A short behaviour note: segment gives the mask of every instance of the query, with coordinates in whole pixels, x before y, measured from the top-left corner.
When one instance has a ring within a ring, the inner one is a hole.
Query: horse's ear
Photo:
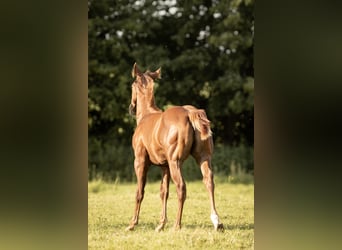
[[[158,69],[154,72],[150,72],[148,73],[151,78],[153,78],[153,80],[160,79],[161,77],[161,68]]]
[[[133,78],[134,78],[138,75],[142,75],[142,74],[137,65],[136,62],[135,62],[133,66],[132,71],[131,73]]]

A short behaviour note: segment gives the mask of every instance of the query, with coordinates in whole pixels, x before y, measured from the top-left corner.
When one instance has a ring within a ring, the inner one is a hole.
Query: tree
[[[89,34],[89,94],[88,100],[90,149],[94,140],[105,143],[129,145],[135,124],[134,120],[127,112],[130,100],[132,79],[130,74],[133,63],[137,62],[141,68],[154,70],[162,66],[162,79],[156,83],[156,103],[161,108],[171,105],[180,105],[189,104],[205,109],[212,124],[216,143],[235,145],[244,144],[253,146],[254,106],[253,40],[254,24],[253,10],[254,0],[230,0],[225,1],[211,0],[165,0],[97,0],[88,2]]]

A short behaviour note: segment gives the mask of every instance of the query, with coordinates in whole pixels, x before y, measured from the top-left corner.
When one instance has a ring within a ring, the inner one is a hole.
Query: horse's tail
[[[205,140],[212,136],[212,132],[210,128],[210,122],[207,117],[205,111],[202,109],[196,109],[195,107],[188,105],[187,106],[183,106],[188,112],[188,116],[191,123],[194,129],[199,131],[201,140]]]

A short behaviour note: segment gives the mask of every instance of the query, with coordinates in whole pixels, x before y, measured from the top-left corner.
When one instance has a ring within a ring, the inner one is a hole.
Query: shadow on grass
[[[223,224],[224,228],[224,230],[249,230],[254,229],[254,223],[250,223],[248,224]],[[200,224],[194,224],[190,225],[183,225],[183,228],[190,229],[200,229],[209,230],[214,229],[213,225],[209,224],[204,224],[206,225]]]
[[[247,223],[249,224],[244,224],[240,225],[242,224],[225,225],[225,228],[228,230],[237,230],[235,229],[243,230],[247,230],[254,229],[254,223]]]
[[[146,223],[142,222],[135,226],[135,227],[133,231],[150,231],[150,230],[154,231],[157,226],[157,223]],[[121,231],[119,230],[125,231],[126,229],[129,225],[129,221],[126,223],[114,224],[110,226],[114,229],[117,230]],[[129,230],[128,232],[130,232]]]
[[[249,230],[254,229],[254,223],[249,223],[247,224],[224,224],[224,229],[227,230]],[[155,229],[158,225],[158,223],[146,222],[142,222],[135,226],[134,232],[135,231],[154,231]],[[214,229],[213,225],[208,223],[209,224],[183,224],[182,227],[184,229],[197,230],[195,229],[210,230],[214,230]],[[128,227],[129,223],[129,222],[126,223],[122,222],[124,223],[110,225],[110,227],[116,230],[124,230]],[[173,229],[173,223],[169,224],[168,222],[165,227],[165,230],[168,230]]]

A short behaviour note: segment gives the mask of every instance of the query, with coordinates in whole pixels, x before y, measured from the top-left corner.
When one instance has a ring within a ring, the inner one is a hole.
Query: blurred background
[[[242,169],[252,169],[258,181],[255,198],[256,249],[339,249],[341,245],[340,228],[342,203],[340,198],[341,182],[341,152],[342,48],[341,18],[339,2],[259,1],[257,5],[252,1],[173,2],[101,1],[3,1],[1,7],[0,71],[2,78],[0,95],[2,172],[1,176],[0,245],[1,249],[87,249],[87,180],[101,174],[109,178],[133,179],[133,154],[130,143],[136,121],[126,114],[130,99],[131,69],[135,60],[143,70],[162,67],[163,76],[156,89],[157,104],[161,109],[169,104],[192,104],[206,109],[213,126],[215,143],[214,168],[224,178],[240,163]],[[253,100],[253,88],[249,93],[246,82],[258,78],[258,93],[254,98],[256,117],[245,100]],[[190,159],[184,171],[193,170]],[[200,173],[197,168],[192,171],[196,179]],[[253,143],[253,124],[255,120],[255,138]],[[253,32],[257,15],[257,32]],[[89,136],[89,152],[87,145],[87,131]],[[241,162],[248,159],[251,164]],[[254,49],[250,44],[254,39]],[[7,245],[19,245],[14,248]]]
[[[100,178],[110,180],[135,181],[133,167],[133,153],[131,141],[135,126],[135,119],[128,114],[128,107],[130,103],[132,78],[130,72],[135,61],[143,71],[162,68],[162,78],[155,83],[155,95],[157,106],[163,109],[170,105],[193,105],[199,108],[205,109],[210,120],[214,136],[215,149],[213,159],[213,165],[216,176],[225,177],[247,173],[253,174],[254,118],[254,70],[253,66],[254,8],[254,0],[231,0],[227,1],[209,0],[181,1],[171,0],[98,0],[88,2],[88,68],[88,179]],[[194,161],[190,159],[185,164],[183,171],[186,180],[201,179],[201,174]],[[148,179],[159,180],[160,172],[157,168],[151,168]]]

